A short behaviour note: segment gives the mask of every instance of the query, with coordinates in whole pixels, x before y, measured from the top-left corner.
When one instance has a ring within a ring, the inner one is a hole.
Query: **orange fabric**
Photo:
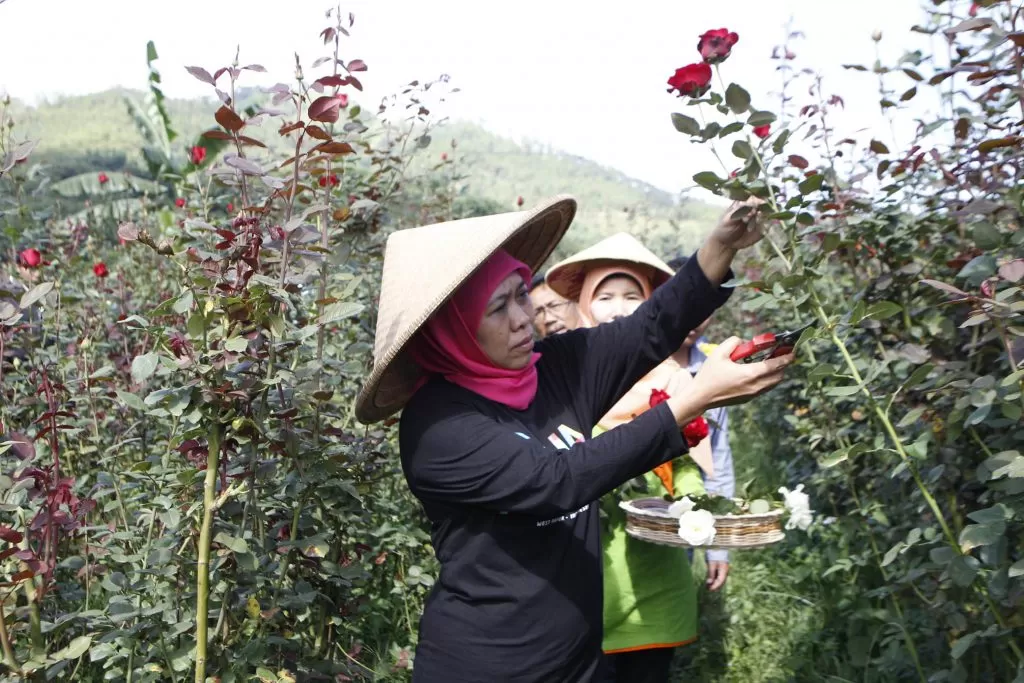
[[[670,358],[663,362],[635,384],[599,421],[598,425],[606,431],[631,421],[640,414],[649,409],[652,390],[656,389],[664,391],[674,373],[684,373],[686,381],[690,379],[689,371]],[[626,263],[595,268],[586,273],[580,293],[578,309],[583,326],[592,328],[597,325],[592,316],[591,305],[594,295],[602,282],[612,275],[624,275],[634,278],[640,286],[645,300],[649,298],[653,290],[649,273],[642,268]],[[709,476],[713,476],[712,453],[709,439],[705,439],[696,447],[690,449],[689,455]],[[658,466],[653,470],[662,482],[669,494],[674,496],[672,461]]]
[[[697,641],[697,637],[696,637],[674,643],[659,643],[619,649],[613,650],[605,650],[604,653],[610,655],[652,649],[674,648],[690,644]]]

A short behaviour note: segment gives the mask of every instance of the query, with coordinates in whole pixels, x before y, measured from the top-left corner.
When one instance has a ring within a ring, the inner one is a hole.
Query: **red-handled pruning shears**
[[[735,362],[752,363],[791,353],[804,331],[815,326],[813,322],[795,330],[783,332],[778,334],[766,333],[755,336],[752,340],[743,342],[730,354],[730,359]]]

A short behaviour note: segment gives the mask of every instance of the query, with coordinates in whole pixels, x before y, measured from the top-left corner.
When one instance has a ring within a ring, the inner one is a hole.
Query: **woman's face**
[[[641,287],[632,277],[622,275],[609,277],[602,281],[595,292],[590,307],[592,317],[595,323],[601,324],[630,315],[643,303],[644,297]]]
[[[534,313],[527,287],[518,273],[513,273],[499,284],[487,303],[477,333],[477,341],[485,353],[496,366],[508,369],[521,369],[529,363],[533,351],[534,339],[534,329],[533,325]]]

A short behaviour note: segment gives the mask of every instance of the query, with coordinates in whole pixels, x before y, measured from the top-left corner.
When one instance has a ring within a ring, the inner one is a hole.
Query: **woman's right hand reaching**
[[[757,363],[741,364],[730,360],[730,354],[743,342],[737,337],[730,337],[715,348],[708,356],[695,378],[691,381],[677,380],[674,376],[666,389],[671,397],[668,402],[679,426],[685,425],[706,411],[717,407],[745,402],[769,390],[783,380],[785,370],[794,360],[795,356],[791,353]]]

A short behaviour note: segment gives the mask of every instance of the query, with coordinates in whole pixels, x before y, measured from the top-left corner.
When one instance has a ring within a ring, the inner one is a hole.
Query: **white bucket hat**
[[[374,347],[373,367],[356,401],[356,418],[366,424],[382,420],[401,409],[410,397],[423,372],[404,350],[419,329],[496,250],[502,248],[536,272],[561,240],[575,216],[577,205],[573,197],[560,195],[543,202],[531,210],[471,218],[398,231],[389,236],[386,244]]]
[[[632,264],[649,273],[652,288],[656,288],[671,278],[674,272],[670,267],[635,238],[627,233],[617,233],[572,256],[565,259],[551,267],[547,272],[545,279],[549,287],[563,297],[575,301],[579,299],[580,290],[587,272],[595,268],[625,262]]]

